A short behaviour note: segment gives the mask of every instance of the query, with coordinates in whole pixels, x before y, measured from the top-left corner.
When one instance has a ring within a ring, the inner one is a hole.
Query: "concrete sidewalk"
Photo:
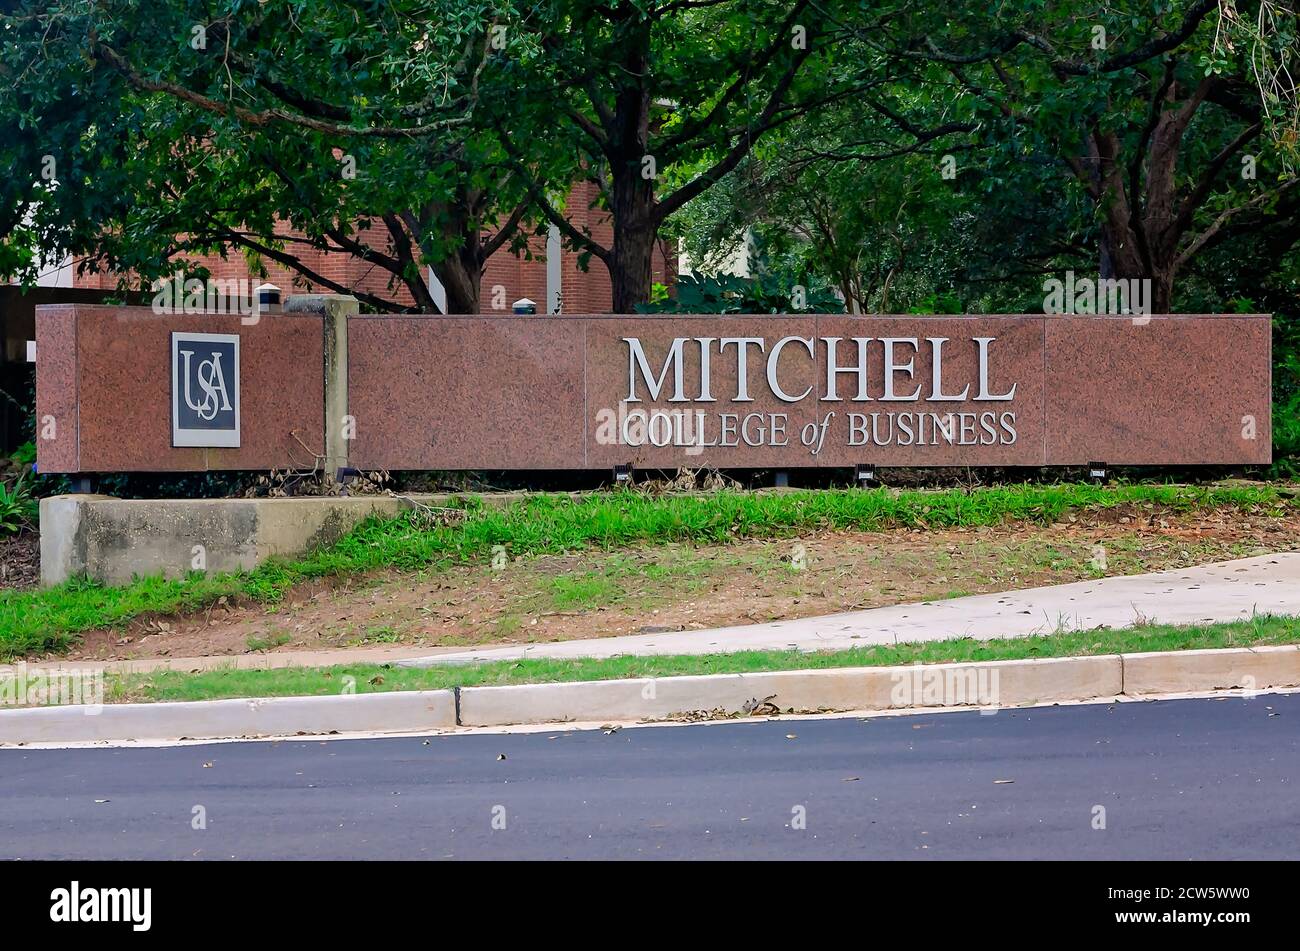
[[[156,657],[114,661],[52,660],[28,663],[27,668],[96,669],[119,673],[145,673],[156,670],[256,669],[390,663],[402,666],[426,666],[528,658],[560,658],[721,653],[745,650],[833,650],[861,646],[968,636],[982,639],[1051,633],[1099,626],[1124,627],[1142,621],[1173,623],[1238,620],[1259,613],[1300,615],[1300,553],[1292,552],[1141,575],[1116,577],[1063,585],[894,606],[819,617],[713,629],[471,649],[397,646],[281,651],[200,657]],[[14,665],[0,665],[0,674],[12,673]]]
[[[1243,620],[1255,614],[1300,614],[1300,553],[1292,552],[1132,576],[1115,577],[1062,585],[886,607],[820,617],[704,630],[627,636],[442,652],[421,658],[398,660],[401,666],[426,666],[530,658],[602,658],[620,655],[684,655],[759,650],[838,650],[861,646],[967,637],[982,639],[1025,636],[1099,627],[1119,628],[1150,622],[1181,624]]]

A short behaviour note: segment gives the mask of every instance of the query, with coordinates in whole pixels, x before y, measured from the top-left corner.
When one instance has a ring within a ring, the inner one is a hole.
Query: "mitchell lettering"
[[[973,337],[957,343],[946,337],[810,337],[786,336],[770,343],[763,337],[674,337],[661,363],[653,363],[639,337],[622,338],[628,349],[628,385],[625,403],[639,403],[644,399],[674,403],[715,402],[720,398],[736,402],[752,402],[750,363],[761,362],[768,392],[780,402],[794,404],[811,397],[826,402],[919,402],[994,402],[1014,400],[1018,384],[1012,383],[1007,390],[997,393],[992,382],[992,349],[997,337]],[[944,365],[955,348],[963,345],[975,349],[975,379],[952,379]],[[717,395],[714,380],[721,361],[735,375],[734,392]],[[819,350],[826,363],[820,391],[807,370],[816,367]],[[928,354],[930,373],[917,375],[917,359]],[[840,394],[844,383],[851,395]]]

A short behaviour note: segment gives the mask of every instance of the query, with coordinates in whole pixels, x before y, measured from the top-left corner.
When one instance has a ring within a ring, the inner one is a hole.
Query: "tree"
[[[1027,0],[987,14],[982,7],[959,12],[905,12],[880,30],[856,35],[879,55],[913,63],[918,81],[956,80],[964,90],[987,146],[997,143],[1027,156],[1054,155],[1091,199],[1099,228],[1099,276],[1150,280],[1156,312],[1171,310],[1175,278],[1208,246],[1280,213],[1293,218],[1291,195],[1297,181],[1286,160],[1284,138],[1260,139],[1267,123],[1248,48],[1216,40],[1220,0],[1169,0],[1155,5],[1125,2],[1104,7],[1070,3],[1047,6]]]
[[[1084,267],[1090,256],[1088,222],[1080,220],[1081,201],[1055,186],[1056,171],[1050,156],[1028,156],[982,141],[982,127],[955,80],[887,85],[776,129],[756,145],[741,167],[703,197],[680,211],[669,224],[693,259],[711,265],[746,238],[758,238],[767,255],[800,262],[797,269],[818,275],[837,287],[850,312],[885,313],[951,307],[954,299],[987,311],[1036,309],[1039,305],[1024,295],[1027,277],[1041,300],[1041,276],[1062,267]]]
[[[630,312],[650,299],[652,256],[659,230],[666,220],[737,167],[761,137],[797,117],[806,115],[863,89],[862,71],[837,59],[840,38],[821,29],[822,16],[810,0],[638,0],[610,5],[596,0],[542,0],[525,26],[536,35],[535,50],[521,61],[519,99],[546,103],[558,126],[552,135],[581,155],[581,174],[596,185],[613,229],[608,244],[569,223],[535,171],[527,138],[504,122],[499,123],[504,145],[519,171],[529,179],[532,198],[575,248],[602,261],[610,271],[614,312]]]
[[[1300,231],[1296,94],[1289,70],[1295,50],[1294,0],[1123,0],[1100,8],[1080,2],[922,5],[906,0],[859,4],[843,0],[543,0],[513,8],[492,0],[202,0],[3,0],[0,64],[16,93],[0,105],[0,122],[21,133],[0,151],[28,175],[0,187],[0,226],[11,267],[34,241],[93,252],[91,264],[153,276],[184,255],[231,248],[287,264],[321,287],[335,286],[303,260],[301,249],[343,250],[390,275],[390,293],[366,301],[377,308],[432,307],[423,269],[439,274],[453,311],[477,310],[477,283],[488,255],[548,219],[583,256],[600,258],[611,274],[616,312],[648,302],[653,249],[696,214],[686,209],[726,180],[726,200],[761,229],[770,248],[796,238],[851,303],[863,309],[892,308],[903,282],[986,286],[1077,261],[1087,240],[1100,276],[1151,280],[1155,309],[1172,309],[1176,280],[1208,252],[1262,230],[1292,244]],[[561,200],[578,177],[594,183],[613,230],[608,240],[567,220]],[[31,176],[47,153],[62,169],[57,190]],[[936,179],[932,164],[950,155],[957,175]]]
[[[112,170],[125,154],[123,124],[117,121],[117,92],[106,78],[45,72],[23,43],[34,34],[37,24],[24,10],[22,0],[0,0],[0,87],[7,91],[0,99],[0,165],[7,171],[0,179],[0,279],[13,278],[32,283],[43,268],[58,263],[74,249],[92,239],[99,232],[99,223],[124,210],[123,182]],[[83,190],[68,185],[95,171],[101,187]]]
[[[108,180],[129,203],[78,211],[77,250],[89,255],[89,266],[133,271],[146,280],[166,272],[186,256],[233,248],[286,265],[314,284],[339,291],[350,290],[311,268],[304,248],[355,255],[389,275],[389,295],[363,295],[367,304],[383,310],[404,309],[398,294],[407,293],[418,311],[435,309],[423,272],[429,265],[447,289],[448,311],[477,312],[479,280],[487,258],[506,243],[520,240],[528,198],[489,130],[473,126],[474,113],[495,70],[494,24],[509,13],[489,0],[398,0],[380,5],[343,0],[269,0],[265,3],[140,0],[40,3],[21,1],[5,18],[4,58],[20,75],[19,92],[40,107],[29,110],[27,142],[35,149],[53,148],[51,131],[59,111],[74,105],[83,133],[78,145],[93,156],[93,167],[64,182],[58,193],[73,215],[74,196],[102,191]],[[50,81],[108,92],[94,101],[42,97],[39,90]],[[101,148],[100,123],[116,128],[116,155]]]

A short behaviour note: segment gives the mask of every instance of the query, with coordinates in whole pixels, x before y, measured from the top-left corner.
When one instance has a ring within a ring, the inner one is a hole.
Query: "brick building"
[[[612,294],[608,272],[602,261],[592,257],[586,273],[578,267],[579,254],[561,247],[558,230],[552,227],[550,237],[530,239],[531,258],[502,248],[489,259],[480,287],[481,312],[509,311],[515,301],[526,298],[536,302],[538,313],[555,312],[574,314],[606,313],[611,309]],[[300,253],[306,267],[348,288],[410,303],[412,297],[402,288],[389,289],[390,272],[347,254],[310,251]],[[268,276],[251,275],[243,255],[235,248],[226,259],[214,255],[202,259],[216,280],[249,279],[251,288],[266,281],[281,288],[283,294],[321,292],[327,289],[311,286],[304,277],[274,262],[264,261]],[[609,247],[613,233],[605,212],[591,208],[596,186],[583,182],[576,186],[568,201],[569,220],[580,229],[589,229],[596,241]],[[655,255],[653,280],[671,286],[678,270],[675,247],[663,242]],[[71,286],[86,289],[111,290],[117,286],[115,274],[79,274],[71,277]],[[436,279],[430,272],[426,277],[436,300],[442,300]]]

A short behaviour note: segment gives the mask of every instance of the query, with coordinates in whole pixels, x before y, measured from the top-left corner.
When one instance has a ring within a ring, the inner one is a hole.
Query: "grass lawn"
[[[0,591],[0,657],[13,658],[66,649],[82,630],[120,625],[135,618],[197,611],[227,597],[274,604],[296,585],[316,579],[360,574],[381,569],[438,570],[463,563],[490,563],[494,547],[503,545],[510,558],[596,549],[614,549],[677,542],[716,544],[742,538],[779,537],[809,530],[973,527],[1018,522],[1049,524],[1072,512],[1132,506],[1182,512],[1203,509],[1228,509],[1268,516],[1300,507],[1294,490],[1265,484],[1204,486],[1055,484],[933,491],[835,490],[758,493],[732,491],[655,496],[628,490],[580,495],[537,495],[505,507],[485,506],[479,498],[466,497],[461,513],[433,523],[422,513],[364,523],[332,547],[296,561],[269,562],[252,571],[212,576],[193,574],[179,579],[147,578],[119,588],[82,580],[36,591]],[[579,603],[598,595],[589,583],[556,588],[556,603]]]
[[[320,695],[495,685],[849,667],[1082,656],[1121,653],[1259,646],[1300,642],[1300,618],[1260,615],[1248,621],[1189,626],[1151,625],[982,641],[966,638],[815,653],[756,651],[691,656],[629,657],[602,659],[501,661],[476,665],[409,668],[386,665],[343,665],[324,668],[279,668],[263,670],[218,669],[200,672],[166,671],[106,676],[105,697],[106,702],[190,701],[228,698]]]

